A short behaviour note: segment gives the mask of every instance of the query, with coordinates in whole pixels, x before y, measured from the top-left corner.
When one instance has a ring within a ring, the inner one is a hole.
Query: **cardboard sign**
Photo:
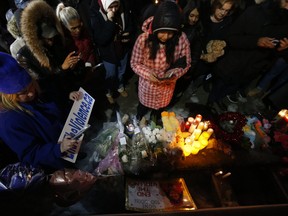
[[[148,212],[160,211],[185,210],[191,211],[197,209],[197,208],[188,190],[183,178],[172,179],[168,180],[140,180],[127,178],[126,183],[126,209],[129,210]]]
[[[74,101],[74,103],[71,109],[68,117],[65,123],[64,127],[58,140],[58,142],[61,142],[65,136],[69,135],[73,137],[78,134],[86,128],[87,128],[88,123],[92,110],[95,100],[95,99],[88,94],[84,89],[80,87],[79,91],[82,92],[82,97],[79,101]],[[81,144],[77,145],[76,145],[67,151],[66,151],[62,157],[64,159],[75,164]],[[79,138],[80,144],[83,139],[83,135]]]

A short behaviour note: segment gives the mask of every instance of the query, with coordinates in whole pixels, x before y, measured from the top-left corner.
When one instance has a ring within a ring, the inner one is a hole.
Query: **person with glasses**
[[[95,66],[97,60],[96,53],[92,39],[89,34],[87,30],[83,25],[82,19],[76,9],[70,6],[65,7],[64,3],[58,3],[56,10],[56,14],[61,23],[64,27],[65,38],[68,45],[67,46],[71,52],[74,51],[80,55],[80,59],[76,66],[74,70],[77,74],[79,78],[79,82],[85,84],[91,77],[92,68]]]
[[[75,52],[69,52],[65,45],[65,40],[62,27],[56,16],[55,10],[47,3],[41,0],[33,0],[26,6],[21,15],[21,30],[22,36],[25,41],[25,46],[19,50],[16,56],[17,60],[37,81],[41,89],[42,93],[46,95],[49,99],[53,100],[58,104],[60,108],[68,114],[70,105],[67,99],[70,92],[80,87],[77,84],[77,77],[75,74],[75,68],[80,59],[80,53],[75,55]]]

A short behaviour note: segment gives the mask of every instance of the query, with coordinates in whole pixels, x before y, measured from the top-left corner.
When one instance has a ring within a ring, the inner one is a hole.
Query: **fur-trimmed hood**
[[[53,8],[49,4],[42,0],[32,0],[22,12],[21,21],[21,29],[22,35],[25,41],[27,46],[42,66],[47,68],[51,68],[50,62],[48,57],[44,51],[44,47],[40,41],[39,32],[40,25],[43,21],[50,23],[55,26],[61,37],[64,42],[64,36],[62,28],[60,23]]]

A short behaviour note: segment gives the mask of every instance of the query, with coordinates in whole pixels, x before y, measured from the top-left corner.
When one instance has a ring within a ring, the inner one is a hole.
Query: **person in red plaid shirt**
[[[161,119],[161,113],[169,104],[172,98],[176,82],[179,78],[187,72],[191,64],[190,45],[185,33],[179,31],[181,22],[179,6],[175,2],[169,1],[161,2],[156,11],[154,17],[150,17],[144,22],[142,27],[143,33],[139,35],[134,45],[130,62],[132,70],[139,76],[138,91],[139,103],[137,109],[137,119],[141,120],[144,115],[151,111],[150,118],[158,120]]]

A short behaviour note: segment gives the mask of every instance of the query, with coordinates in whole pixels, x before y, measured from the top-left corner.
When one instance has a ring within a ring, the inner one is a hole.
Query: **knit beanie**
[[[155,13],[152,25],[152,29],[153,33],[154,34],[159,31],[164,30],[177,31],[180,29],[181,21],[180,10],[178,6],[175,2],[166,0],[166,1],[161,2]]]
[[[2,52],[0,52],[0,91],[1,93],[10,94],[14,94],[19,92],[26,88],[31,82],[32,80],[31,76],[28,73],[24,68],[22,68],[12,56],[6,53]]]

